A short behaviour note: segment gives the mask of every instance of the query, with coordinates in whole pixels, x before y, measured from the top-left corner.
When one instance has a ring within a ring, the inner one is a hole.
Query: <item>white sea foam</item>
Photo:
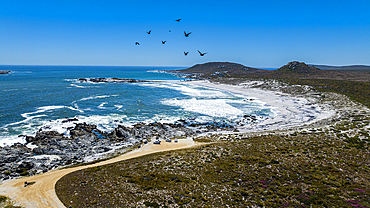
[[[79,101],[83,101],[95,99],[99,99],[111,97],[117,96],[119,95],[101,95],[97,96],[94,96],[83,98],[77,101],[78,102]]]
[[[83,113],[85,111],[78,109],[77,103],[75,106],[76,107],[77,106],[77,108],[72,107],[66,107],[71,110],[76,111]]]
[[[193,112],[197,113],[214,117],[225,117],[223,118],[229,117],[233,118],[243,114],[243,111],[228,104],[228,100],[224,99],[199,99],[194,98],[190,99],[173,99],[162,101],[162,104],[181,107],[182,108],[187,111]]]
[[[70,84],[70,86],[78,88],[86,88],[86,87],[74,84]]]
[[[113,130],[120,124],[122,124],[119,122],[128,117],[126,115],[118,114],[109,114],[111,115],[107,115],[101,116],[103,115],[84,116],[77,116],[79,123],[81,123],[85,122],[89,124],[96,124],[98,129],[102,131],[106,131],[109,132]]]
[[[21,143],[26,143],[25,138],[16,136],[15,135],[13,136],[0,136],[0,142],[1,140],[0,146],[3,147],[7,145],[11,145],[18,142]]]
[[[107,102],[104,102],[102,103],[97,107],[100,109],[105,109],[107,108],[103,106],[107,104]]]
[[[124,106],[122,105],[114,105],[118,111],[119,110]]]
[[[4,92],[17,91],[20,89],[6,89],[8,90],[3,90]]]
[[[28,113],[21,114],[22,117],[27,118],[31,116],[29,115],[31,115],[44,112],[57,109],[65,108],[65,106],[45,106],[37,108],[37,111]]]
[[[200,87],[195,85],[176,83],[167,82],[165,83],[144,83],[140,85],[154,87],[171,89],[176,90],[180,92],[185,95],[187,95],[193,97],[215,98],[231,98],[232,96],[219,90],[215,90],[210,88],[204,87]]]
[[[36,118],[44,117],[48,116],[44,114],[38,115],[36,114],[47,112],[45,111],[49,111],[57,109],[65,108],[65,106],[43,106],[45,107],[40,107],[36,109],[38,110],[34,112],[24,113],[20,115],[24,118],[26,119],[20,121],[4,125],[2,128],[6,128],[10,126],[19,125],[17,124],[27,123],[32,120]]]
[[[77,103],[79,102],[91,100],[98,99],[102,99],[111,97],[115,97],[119,95],[99,95],[97,96],[93,96],[82,98],[78,100],[72,102],[71,105],[74,106],[69,108],[72,110],[76,110],[80,112],[81,112],[92,110],[90,108],[86,109],[80,109]],[[102,107],[104,106],[99,106]]]

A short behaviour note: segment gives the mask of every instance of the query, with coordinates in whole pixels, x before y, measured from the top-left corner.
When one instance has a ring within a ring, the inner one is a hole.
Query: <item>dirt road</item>
[[[141,148],[112,159],[94,164],[60,170],[51,171],[44,174],[5,181],[0,186],[0,195],[6,195],[18,205],[28,208],[36,208],[65,207],[61,201],[58,198],[55,191],[55,184],[60,178],[69,173],[86,168],[108,164],[133,158],[153,153],[173,150],[193,147],[199,145],[191,139],[184,140],[181,140],[177,143],[170,143],[162,141],[160,145],[150,144],[145,145]],[[30,182],[36,182],[35,184],[24,187],[25,181]]]

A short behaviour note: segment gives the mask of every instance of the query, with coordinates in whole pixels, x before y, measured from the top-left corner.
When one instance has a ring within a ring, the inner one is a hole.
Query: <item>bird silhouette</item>
[[[167,41],[162,41],[162,44],[165,44],[166,42]]]
[[[184,55],[187,56],[189,52],[185,52],[184,50]]]
[[[168,31],[171,32],[171,30]]]
[[[203,53],[198,50],[198,54],[199,52],[200,56],[203,56],[208,53]]]
[[[176,19],[175,21],[179,22],[183,19],[179,18],[181,19]]]
[[[147,33],[147,34],[151,34],[151,30],[150,29]]]
[[[184,31],[185,38],[186,37],[188,37],[191,33],[192,32],[187,33]]]
[[[140,43],[139,42],[135,42],[135,45],[140,45]]]

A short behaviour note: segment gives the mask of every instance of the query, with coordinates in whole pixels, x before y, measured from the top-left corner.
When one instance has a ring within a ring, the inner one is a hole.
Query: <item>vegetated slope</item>
[[[210,62],[201,64],[197,64],[189,68],[182,70],[174,70],[173,72],[184,74],[191,74],[195,76],[187,76],[190,78],[201,78],[212,79],[225,77],[228,78],[238,78],[275,79],[323,79],[353,81],[370,82],[370,73],[368,70],[362,71],[364,70],[322,70],[316,67],[308,65],[304,62],[292,61],[276,70],[266,70],[249,67],[240,64],[228,62]]]
[[[370,172],[368,167],[370,163],[368,150],[370,140],[360,140],[367,133],[356,131],[356,137],[349,137],[340,131],[350,130],[355,126],[368,125],[370,121],[368,116],[362,115],[359,117],[349,118],[348,122],[334,126],[328,131],[321,129],[282,136],[270,135],[251,137],[236,134],[227,136],[220,136],[221,142],[199,148],[151,155],[105,166],[92,168],[70,174],[61,179],[56,186],[57,194],[66,206],[79,207],[226,207],[351,207],[365,207],[370,206]]]
[[[350,70],[348,71],[359,70],[370,71],[370,66],[364,65],[357,65],[341,66],[336,66],[324,65],[320,65],[308,64],[309,66],[313,66],[322,70]]]
[[[302,62],[293,61],[270,73],[265,77],[269,78],[300,79],[311,79],[334,80],[353,81],[370,82],[370,72],[366,71],[352,70],[354,71],[338,70],[322,70],[316,67],[308,65]]]
[[[201,64],[197,64],[189,68],[182,70],[178,70],[175,72],[186,73],[200,73],[209,76],[213,74],[215,75],[215,73],[223,75],[229,75],[231,74],[235,76],[236,75],[257,74],[263,74],[269,72],[268,70],[259,69],[245,66],[241,64],[234,63],[228,62],[209,62],[207,63]]]
[[[306,64],[304,62],[292,61],[276,70],[271,73],[278,74],[287,74],[285,73],[294,74],[320,74],[322,73],[320,69]]]

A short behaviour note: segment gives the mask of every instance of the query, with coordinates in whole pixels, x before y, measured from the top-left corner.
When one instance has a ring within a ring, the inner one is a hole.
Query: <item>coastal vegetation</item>
[[[214,207],[218,205],[236,207],[251,207],[255,206],[276,207],[348,207],[370,207],[370,161],[368,133],[365,128],[370,123],[370,119],[366,114],[348,116],[348,120],[323,129],[312,129],[287,133],[278,135],[271,133],[255,136],[236,134],[221,136],[209,136],[201,139],[217,141],[199,148],[156,154],[105,166],[92,168],[72,173],[59,180],[55,188],[59,197],[66,205],[74,207],[100,207],[104,204],[108,204],[112,207],[142,207],[146,206],[177,207]]]
[[[8,197],[1,195],[0,196],[0,207],[7,208],[24,208],[21,206],[15,206],[13,201],[11,201]]]
[[[307,68],[305,64],[297,62],[288,65],[272,74],[261,71],[244,76],[240,76],[227,72],[227,64],[221,64],[222,71],[210,71],[209,75],[200,75],[214,82],[238,84],[251,80],[273,80],[279,82],[281,86],[306,85],[324,99],[329,99],[336,103],[337,108],[342,108],[339,114],[329,120],[306,126],[277,131],[244,134],[236,132],[232,134],[216,134],[196,137],[196,141],[207,141],[202,147],[154,154],[117,163],[74,172],[67,175],[57,182],[56,191],[59,198],[68,207],[100,207],[104,206],[115,207],[358,207],[365,208],[370,207],[370,141],[369,136],[370,114],[361,104],[370,107],[369,82],[323,78],[327,73],[313,67]],[[302,94],[301,88],[282,87],[278,89],[291,94]],[[274,88],[267,84],[256,86],[262,88]],[[332,92],[348,96],[350,100]],[[291,70],[292,66],[300,71]]]

